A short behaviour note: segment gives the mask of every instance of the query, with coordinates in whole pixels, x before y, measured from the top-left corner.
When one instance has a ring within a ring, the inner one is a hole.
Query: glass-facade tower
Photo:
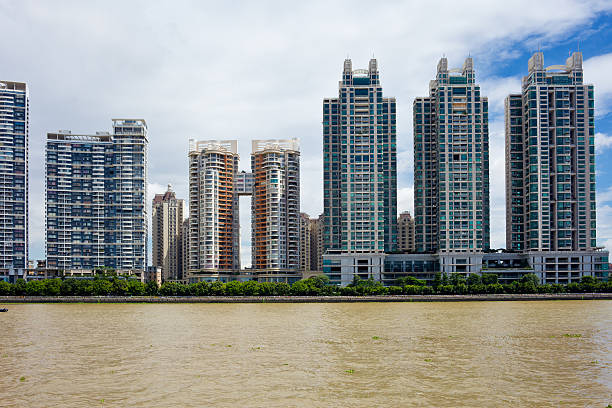
[[[462,69],[448,69],[447,59],[443,58],[438,62],[436,79],[430,82],[430,96],[416,98],[413,105],[414,123],[414,176],[415,246],[417,252],[478,252],[489,249],[490,243],[489,208],[489,155],[488,132],[488,99],[480,95],[480,86],[476,84],[472,58],[467,58]]]
[[[583,84],[582,56],[581,52],[574,52],[563,65],[555,65],[545,68],[543,54],[538,51],[528,61],[528,75],[522,79],[522,93],[509,95],[505,101],[506,116],[506,248],[521,251],[567,251],[588,250],[596,248],[596,237],[594,92],[593,85]]]
[[[61,270],[91,270],[98,267],[109,267],[121,272],[145,271],[147,261],[147,207],[145,202],[147,183],[147,125],[143,119],[113,119],[113,133],[99,132],[95,135],[77,135],[67,131],[47,134],[46,152],[46,234],[47,268]]]
[[[21,270],[22,274],[26,267],[28,251],[28,149],[29,127],[29,95],[26,83],[4,81],[0,81],[0,230],[0,269],[7,270]]]
[[[324,250],[348,253],[381,253],[397,250],[397,187],[396,164],[396,99],[383,96],[376,59],[370,60],[368,69],[353,70],[351,59],[345,59],[338,98],[325,98],[323,104],[324,203]]]

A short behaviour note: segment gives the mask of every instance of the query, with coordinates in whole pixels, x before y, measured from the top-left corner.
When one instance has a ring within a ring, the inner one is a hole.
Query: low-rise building
[[[393,284],[399,278],[410,276],[427,281],[433,280],[436,274],[441,273],[448,275],[459,274],[466,278],[469,274],[496,273],[500,282],[506,283],[519,279],[526,274],[535,274],[542,284],[566,284],[580,281],[583,276],[592,276],[604,281],[609,279],[609,252],[601,249],[590,251],[574,251],[526,252],[522,253],[508,252],[424,254],[355,254],[329,253],[324,256],[324,272],[330,279],[331,283],[343,286],[350,284],[355,278],[366,279],[371,278],[388,286]]]

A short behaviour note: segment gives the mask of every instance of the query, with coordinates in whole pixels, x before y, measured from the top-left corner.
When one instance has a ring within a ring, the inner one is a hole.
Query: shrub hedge
[[[167,282],[158,287],[153,281],[143,285],[140,281],[116,277],[100,277],[90,280],[69,278],[63,279],[34,280],[26,282],[20,278],[14,285],[0,280],[0,295],[31,296],[216,296],[352,296],[379,295],[438,295],[471,294],[583,293],[591,292],[612,293],[612,282],[601,282],[589,276],[583,277],[580,283],[539,285],[533,276],[527,275],[520,280],[507,284],[502,284],[488,276],[471,275],[466,279],[448,279],[438,276],[429,287],[425,282],[414,279],[399,279],[394,286],[385,287],[379,281],[357,279],[346,287],[331,286],[327,277],[323,275],[298,281],[292,284],[248,281],[244,282],[232,281],[226,283],[218,282],[202,282],[190,284]]]

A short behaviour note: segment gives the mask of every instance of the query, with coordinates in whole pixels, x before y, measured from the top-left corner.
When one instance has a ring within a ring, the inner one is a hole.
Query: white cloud
[[[608,187],[607,189],[597,191],[597,240],[599,245],[605,246],[608,251],[612,252],[612,187]]]
[[[414,191],[413,187],[404,187],[402,188],[398,188],[398,195],[397,193],[398,199],[397,205],[398,211],[398,216],[401,212],[408,211],[414,216]]]
[[[612,52],[587,59],[583,61],[584,77],[586,83],[592,83],[595,88],[595,100],[596,116],[602,116],[607,114],[612,108],[612,78],[610,75],[610,68],[612,65]]]
[[[612,136],[599,132],[595,134],[595,143],[596,153],[599,154],[611,147],[612,147]]]
[[[521,77],[487,77],[480,81],[481,91],[481,95],[487,96],[489,101],[489,113],[490,117],[500,115],[503,117],[504,113],[504,101],[507,96],[512,93],[521,93]]]
[[[379,3],[362,1],[262,2],[199,2],[179,1],[171,3],[109,1],[98,3],[76,1],[46,3],[22,0],[18,2],[0,2],[0,34],[7,45],[11,44],[11,59],[3,62],[3,79],[27,81],[30,87],[31,111],[30,173],[31,215],[30,231],[44,231],[44,136],[49,130],[66,129],[85,133],[109,129],[111,117],[144,117],[149,125],[149,179],[157,187],[171,183],[180,198],[188,198],[187,144],[189,139],[239,139],[242,169],[249,169],[250,139],[300,137],[302,157],[302,209],[314,217],[322,212],[321,125],[322,98],[336,95],[343,59],[349,53],[356,68],[365,67],[373,52],[379,61],[384,94],[397,97],[398,111],[399,191],[412,187],[411,151],[412,127],[411,108],[414,97],[428,94],[428,81],[434,77],[437,60],[445,53],[451,66],[460,66],[468,54],[473,55],[484,93],[488,91],[493,114],[498,111],[508,90],[518,91],[515,78],[500,78],[494,83],[486,78],[493,68],[519,55],[513,46],[518,42],[553,42],[585,27],[601,11],[612,7],[611,3],[562,0],[502,2],[466,1],[459,6],[444,1]],[[43,234],[32,235],[33,257],[41,257]],[[503,175],[492,159],[492,185],[501,185]],[[499,153],[499,134],[492,134],[491,150]],[[603,71],[606,62],[587,60],[596,63]],[[605,88],[596,80],[597,93]]]

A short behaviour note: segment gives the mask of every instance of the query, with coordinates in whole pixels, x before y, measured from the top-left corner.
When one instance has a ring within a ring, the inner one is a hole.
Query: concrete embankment
[[[156,297],[142,296],[0,296],[0,304],[5,303],[311,303],[376,302],[441,302],[464,301],[516,301],[539,300],[594,300],[603,299],[612,300],[612,293],[577,293],[575,294],[493,294],[471,295],[400,295],[378,296],[206,296],[198,297],[182,296],[170,297],[160,296]]]

